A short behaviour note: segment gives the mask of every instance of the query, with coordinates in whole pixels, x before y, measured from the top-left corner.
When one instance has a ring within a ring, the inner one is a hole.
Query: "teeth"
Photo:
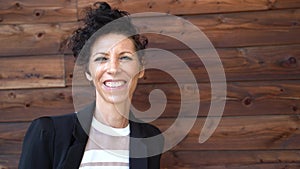
[[[110,82],[105,82],[105,85],[109,87],[114,88],[119,87],[125,84],[125,82],[123,81],[114,81],[116,82],[108,81]]]

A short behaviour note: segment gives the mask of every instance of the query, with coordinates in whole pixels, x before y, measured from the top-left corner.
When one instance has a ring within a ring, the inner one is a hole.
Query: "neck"
[[[130,102],[114,103],[109,103],[104,100],[100,97],[96,97],[96,105],[94,115],[96,119],[106,125],[116,128],[123,128],[127,126],[129,122],[129,119],[128,121],[129,116]]]

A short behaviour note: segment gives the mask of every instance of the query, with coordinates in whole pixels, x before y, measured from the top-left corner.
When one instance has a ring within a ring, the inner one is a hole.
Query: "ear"
[[[145,72],[144,68],[143,67],[139,73],[139,74],[138,78],[142,78],[143,77]]]
[[[92,81],[93,80],[91,74],[89,72],[85,72],[85,77],[86,75],[87,80]]]

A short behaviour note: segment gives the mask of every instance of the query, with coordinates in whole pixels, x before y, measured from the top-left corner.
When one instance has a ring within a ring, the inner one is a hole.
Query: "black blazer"
[[[78,169],[80,165],[88,138],[88,136],[85,131],[89,131],[90,126],[93,114],[94,106],[90,106],[79,112],[67,115],[48,117],[42,117],[34,120],[31,124],[25,136],[23,144],[21,157],[19,163],[19,169]],[[129,167],[131,169],[160,169],[160,154],[151,157],[147,157],[147,153],[150,154],[154,152],[162,152],[163,148],[164,138],[158,134],[161,133],[159,129],[149,124],[136,122],[136,120],[130,120],[130,147],[129,152],[130,152]],[[159,135],[156,143],[148,144],[143,141],[137,141],[131,138],[145,138],[150,137]],[[142,158],[132,158],[137,157],[134,152],[144,152],[145,156]],[[135,118],[132,115],[131,118]]]

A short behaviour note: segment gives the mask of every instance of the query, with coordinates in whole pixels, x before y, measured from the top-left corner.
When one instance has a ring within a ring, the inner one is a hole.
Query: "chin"
[[[119,96],[111,95],[112,96],[108,96],[105,100],[106,100],[110,103],[116,104],[125,103],[131,102],[131,99],[127,96],[129,95],[124,96],[126,95]]]

